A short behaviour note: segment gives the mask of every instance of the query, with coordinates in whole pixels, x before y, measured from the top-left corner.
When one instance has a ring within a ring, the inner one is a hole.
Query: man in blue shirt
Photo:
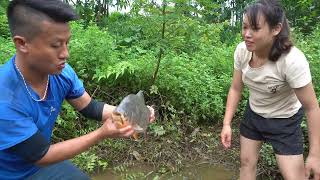
[[[14,0],[9,3],[7,13],[10,29],[17,53],[5,64],[0,69],[0,169],[0,179],[14,180],[19,179],[90,179],[67,160],[84,151],[106,138],[115,137],[130,137],[134,131],[130,125],[123,128],[117,129],[111,119],[111,114],[115,107],[93,100],[85,90],[81,82],[74,71],[66,62],[69,55],[67,46],[71,35],[68,22],[77,19],[77,16],[71,7],[59,0]],[[98,129],[80,137],[53,144],[50,141],[54,124],[61,109],[62,102],[66,99],[76,110],[81,112],[86,117],[104,121],[103,125]],[[150,108],[151,112],[150,121],[154,120],[153,108]]]

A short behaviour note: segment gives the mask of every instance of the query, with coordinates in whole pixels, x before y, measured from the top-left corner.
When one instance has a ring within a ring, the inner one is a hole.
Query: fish
[[[126,126],[130,124],[133,128],[135,132],[133,135],[133,139],[137,140],[140,133],[145,133],[149,123],[149,118],[151,113],[148,107],[146,106],[144,98],[143,91],[141,90],[136,94],[130,94],[125,97],[115,109],[112,113],[112,118],[117,128],[121,128]]]

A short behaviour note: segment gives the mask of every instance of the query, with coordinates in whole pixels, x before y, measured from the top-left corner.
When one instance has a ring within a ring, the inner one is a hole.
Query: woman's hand
[[[313,173],[313,180],[320,180],[320,158],[319,154],[313,155],[309,154],[307,158],[306,157],[305,169],[305,173],[306,179],[309,179],[311,173]]]
[[[231,147],[231,140],[232,134],[232,130],[230,126],[231,125],[224,125],[221,132],[221,141],[225,149],[227,149]]]
[[[149,121],[151,123],[155,121],[155,112],[153,107],[151,106],[147,106],[150,112]]]

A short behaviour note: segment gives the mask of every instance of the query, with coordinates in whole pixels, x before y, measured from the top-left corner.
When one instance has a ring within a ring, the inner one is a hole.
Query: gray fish
[[[139,133],[141,132],[145,132],[149,123],[150,110],[149,109],[145,104],[144,95],[143,96],[143,91],[140,90],[137,94],[131,94],[126,96],[120,103],[116,108],[114,111],[114,114],[119,115],[130,123],[135,131]]]

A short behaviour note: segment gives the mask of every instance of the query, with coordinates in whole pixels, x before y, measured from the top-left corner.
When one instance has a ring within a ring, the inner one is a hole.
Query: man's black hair
[[[7,14],[9,26],[12,37],[17,35],[22,36],[28,39],[31,39],[38,34],[41,30],[41,23],[46,20],[47,21],[66,23],[70,21],[78,19],[78,17],[76,13],[71,6],[65,3],[60,0],[14,0],[9,3],[7,10]]]

